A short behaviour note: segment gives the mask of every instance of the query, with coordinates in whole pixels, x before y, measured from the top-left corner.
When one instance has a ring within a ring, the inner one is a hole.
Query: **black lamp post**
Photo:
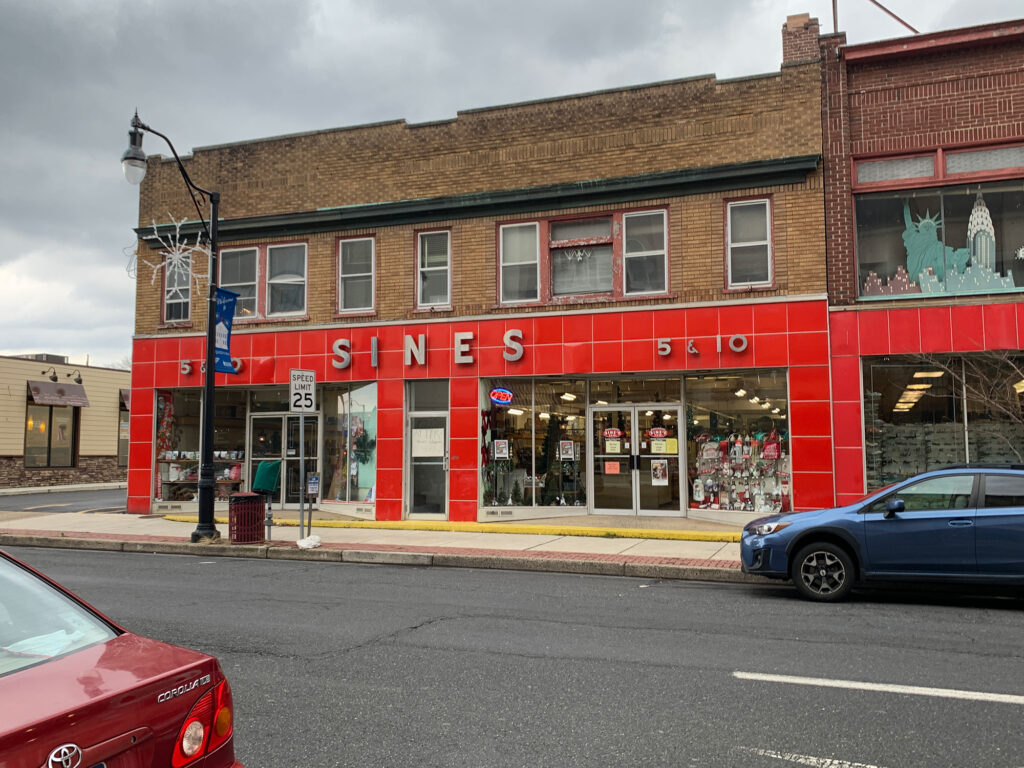
[[[191,535],[191,542],[219,539],[220,535],[214,524],[214,492],[215,486],[213,456],[214,428],[213,424],[215,375],[217,261],[217,237],[219,194],[199,187],[191,180],[170,139],[142,122],[136,113],[131,122],[130,145],[122,157],[122,166],[126,179],[135,186],[141,183],[147,171],[146,156],[142,149],[142,132],[146,131],[162,138],[171,149],[180,172],[187,186],[201,224],[207,237],[210,250],[208,311],[204,384],[201,420],[202,426],[200,467],[198,487],[198,525]],[[194,193],[204,196],[210,202],[210,221],[208,227]]]

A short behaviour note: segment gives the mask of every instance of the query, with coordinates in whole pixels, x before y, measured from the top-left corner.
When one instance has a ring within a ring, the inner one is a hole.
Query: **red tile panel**
[[[789,360],[788,343],[788,335],[784,333],[770,334],[759,334],[753,336],[751,342],[753,350],[753,364],[760,367],[771,366],[786,366]]]
[[[383,521],[396,521],[402,519],[402,503],[400,499],[378,499],[375,504],[375,519]]]
[[[995,349],[1012,350],[1019,349],[1016,321],[1016,304],[996,304],[994,305],[986,305],[983,310],[985,338],[985,348],[991,350]]]
[[[846,497],[854,496],[858,498],[864,494],[865,481],[863,451],[859,446],[852,447],[837,447],[835,451],[835,476],[837,493],[841,493]],[[849,503],[856,499],[850,498],[844,503]]]
[[[688,337],[709,336],[717,336],[719,333],[719,325],[718,310],[712,307],[689,309],[686,319],[686,332]]]
[[[919,310],[920,322],[921,353],[937,352],[949,352],[952,348],[952,332],[950,307],[926,307]]]
[[[790,401],[788,408],[790,426],[794,434],[805,436],[826,436],[831,442],[832,422],[831,404],[827,401],[822,402]],[[831,444],[827,448],[831,450]]]
[[[133,412],[129,417],[129,437],[130,443],[141,443],[150,444],[154,437],[154,421],[152,413],[142,415],[138,415]],[[148,459],[145,466],[149,464]],[[150,390],[150,397],[153,397]]]
[[[833,355],[859,355],[858,328],[858,313],[853,311],[842,311],[830,313],[830,326],[831,348]]]
[[[861,406],[860,402],[839,402],[833,404],[833,416],[834,442],[836,447],[853,448],[860,448],[863,440],[863,426]]]
[[[474,373],[481,377],[487,377],[504,376],[507,363],[504,358],[504,347],[486,347],[479,350],[476,356],[476,363],[459,367],[458,371],[460,375],[469,375]]]
[[[833,475],[829,472],[816,473],[810,472],[794,472],[792,484],[794,509],[803,510],[831,508],[834,504]]]
[[[789,340],[789,349],[790,365],[814,365],[827,364],[829,357],[829,340],[827,332],[808,332],[804,333],[791,334]]]
[[[378,383],[378,395],[378,409],[391,408],[403,409],[404,405],[404,381],[393,379],[388,380],[383,380]]]
[[[595,342],[593,346],[593,372],[612,372],[617,373],[622,371],[622,345],[621,341],[613,341],[609,342]]]
[[[450,501],[448,513],[449,520],[455,522],[473,522],[477,521],[478,505],[476,501]]]
[[[399,468],[387,469],[378,467],[376,474],[376,497],[378,500],[385,499],[401,499],[402,495],[402,470]]]
[[[591,342],[566,342],[563,346],[563,367],[565,373],[588,373],[593,370],[593,352]]]
[[[150,363],[155,361],[156,344],[156,340],[152,339],[137,339],[133,341],[132,350],[132,357],[133,365],[141,363]]]
[[[449,453],[450,467],[454,470],[470,470],[475,471],[479,460],[479,443],[475,436],[468,438],[451,438],[449,442]]]
[[[803,434],[798,423],[793,423],[792,427],[794,434],[790,439],[790,447],[794,472],[832,472],[832,441],[830,437],[813,436],[809,437],[794,436]]]
[[[593,338],[595,342],[603,342],[620,341],[623,337],[623,313],[615,312],[611,313],[593,315]]]
[[[180,376],[180,363],[175,361],[159,362],[154,365],[154,385],[159,388],[174,388],[180,386],[202,386],[202,379],[198,365],[194,365],[191,374],[187,376]]]
[[[653,334],[655,338],[662,337],[684,337],[686,334],[686,310],[678,309],[666,310],[653,313]]]
[[[457,408],[476,408],[479,404],[479,380],[475,377],[454,377],[450,380],[449,391],[450,406],[453,410]]]
[[[558,375],[562,373],[562,344],[550,344],[548,345],[539,345],[526,348],[524,354],[532,357],[533,368],[536,375]]]
[[[593,340],[593,315],[587,314],[573,314],[562,317],[562,330],[564,343],[589,342]],[[529,337],[524,337],[524,342],[530,343]]]
[[[459,501],[471,501],[476,507],[477,497],[477,473],[475,469],[452,469],[449,473],[449,496],[450,502]]]
[[[916,354],[921,352],[920,329],[920,321],[918,309],[894,309],[889,311],[890,354]]]
[[[649,311],[639,311],[635,312],[622,313],[622,338],[625,340],[647,340],[653,338],[653,312]]]
[[[788,329],[789,333],[808,331],[825,331],[828,326],[828,314],[826,301],[808,301],[806,302],[794,302],[787,305],[788,321]]]
[[[142,416],[151,416],[154,411],[154,396],[152,388],[133,388],[130,396],[131,412],[131,417]]]
[[[149,363],[138,363],[133,360],[130,378],[132,389],[141,388],[150,388],[154,386],[155,368],[155,364]]]
[[[299,337],[299,348],[300,354],[304,357],[307,355],[320,355],[327,354],[330,350],[330,346],[327,341],[327,332],[320,330],[308,330],[302,332]]]
[[[860,401],[862,393],[861,366],[860,357],[839,357],[832,360],[832,397],[834,402],[847,401]]]
[[[539,345],[558,344],[562,343],[562,328],[563,318],[559,316],[546,316],[534,318],[534,331],[535,339],[523,338],[526,343]]]
[[[889,353],[889,337],[888,312],[881,310],[865,310],[857,313],[858,323],[858,332],[860,343],[860,354],[865,355],[884,355]]]
[[[622,369],[625,373],[629,371],[638,372],[646,372],[654,369],[655,344],[653,340],[648,338],[622,342]]]
[[[793,401],[815,400],[822,401],[829,401],[831,396],[829,370],[828,366],[796,367],[789,371],[789,398]]]
[[[953,334],[953,349],[958,352],[977,351],[984,349],[984,321],[983,308],[979,306],[953,306],[951,310],[951,322]]]
[[[766,303],[753,307],[753,332],[758,334],[767,333],[785,333],[789,331],[787,303]]]
[[[749,335],[755,332],[754,309],[751,305],[726,305],[719,308],[719,318],[720,332],[726,336],[737,334]],[[755,330],[761,331],[760,327]]]
[[[272,357],[276,354],[276,334],[272,333],[259,333],[252,336],[252,352],[253,356],[261,357],[265,356]]]

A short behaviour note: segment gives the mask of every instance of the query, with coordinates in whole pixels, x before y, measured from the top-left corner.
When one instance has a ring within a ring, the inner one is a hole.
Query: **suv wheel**
[[[790,574],[794,584],[802,597],[817,601],[838,601],[846,598],[853,586],[854,576],[854,566],[851,557],[843,548],[828,542],[818,542],[802,547],[792,561]]]

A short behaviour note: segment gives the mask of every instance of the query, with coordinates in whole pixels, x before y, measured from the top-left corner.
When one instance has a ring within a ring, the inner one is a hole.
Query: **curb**
[[[257,544],[197,543],[181,540],[97,538],[0,533],[0,546],[17,546],[122,552],[138,554],[162,554],[381,565],[400,565],[420,567],[452,567],[631,577],[670,580],[692,580],[744,584],[767,584],[770,580],[743,573],[738,566],[698,565],[691,561],[666,562],[664,558],[648,558],[641,556],[557,556],[542,555],[469,553],[464,551],[397,551],[389,548],[371,549],[364,544],[357,548],[348,548],[343,545],[328,545],[313,549],[304,549],[288,544],[261,543]]]
[[[743,535],[739,532],[694,531],[666,529],[593,527],[589,526],[537,525],[526,524],[424,521],[353,521],[319,520],[312,523],[312,528],[407,530],[509,534],[645,539],[738,543]],[[198,517],[189,515],[163,515],[164,519],[175,522],[198,523]],[[274,526],[298,527],[298,520],[274,518]],[[228,518],[215,517],[214,523],[228,525]]]

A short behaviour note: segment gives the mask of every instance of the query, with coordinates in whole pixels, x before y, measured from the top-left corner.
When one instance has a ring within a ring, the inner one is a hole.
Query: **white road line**
[[[954,689],[925,687],[818,678],[763,674],[734,671],[733,676],[739,679],[757,681],[823,687],[936,697],[1011,704],[1024,705],[1024,696],[1020,695],[980,692]]]
[[[737,749],[753,754],[776,759],[800,765],[809,766],[813,768],[882,768],[881,766],[851,762],[830,758],[822,758],[794,753],[786,753],[773,750],[739,747]]]
[[[22,508],[26,511],[31,511],[56,507],[66,507],[72,505],[68,503],[63,504],[48,504]]]

